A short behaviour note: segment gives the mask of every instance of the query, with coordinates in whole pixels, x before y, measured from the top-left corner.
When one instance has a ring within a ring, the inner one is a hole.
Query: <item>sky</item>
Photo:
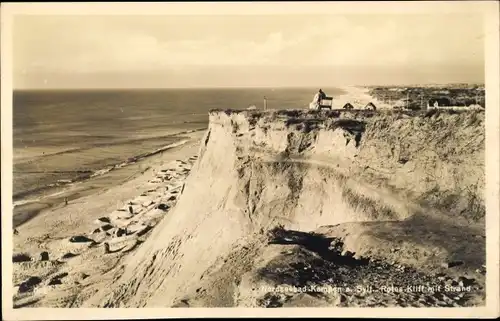
[[[144,88],[189,87],[262,87],[364,85],[470,82],[484,82],[484,45],[482,16],[477,14],[456,13],[448,14],[414,14],[290,15],[108,15],[104,16],[88,15],[15,15],[13,22],[13,84],[15,89],[34,88]]]

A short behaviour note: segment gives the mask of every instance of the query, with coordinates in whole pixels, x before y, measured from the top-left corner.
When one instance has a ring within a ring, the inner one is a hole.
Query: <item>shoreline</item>
[[[165,153],[158,152],[131,165],[137,167],[142,164],[143,170],[121,181],[109,180],[110,185],[106,187],[92,186],[86,191],[78,191],[79,195],[65,205],[56,204],[41,211],[17,227],[13,237],[13,249],[14,273],[13,278],[14,308],[44,306],[70,307],[78,304],[72,301],[74,297],[67,292],[82,291],[107,281],[104,275],[112,267],[119,263],[144,242],[159,221],[168,216],[182,192],[185,180],[198,156],[201,139],[204,132],[199,131],[190,134],[188,142],[170,149]],[[30,288],[28,280],[33,278],[42,279],[35,289]],[[102,179],[107,175],[116,175],[121,170],[127,170],[128,166],[98,177]]]
[[[189,141],[182,135],[188,135],[195,132],[205,131],[207,127],[183,131],[165,136],[165,138],[174,138],[178,136],[179,140],[151,151],[129,157],[126,161],[104,166],[104,167],[98,169],[92,170],[57,171],[42,171],[40,172],[55,173],[63,173],[68,172],[82,174],[77,179],[65,179],[59,180],[53,183],[30,190],[22,191],[13,194],[13,205],[15,206],[38,201],[40,199],[29,199],[30,196],[36,195],[48,189],[54,188],[58,188],[60,189],[72,184],[78,183],[107,173],[110,171],[124,167],[143,159],[149,157],[176,147]],[[63,150],[62,153],[73,150]],[[20,174],[26,173],[21,171]]]
[[[175,134],[170,136],[186,136],[181,140],[152,151],[131,157],[128,161],[113,165],[106,168],[94,171],[92,174],[85,178],[59,185],[55,184],[38,189],[27,194],[28,197],[24,197],[13,202],[13,228],[16,228],[31,220],[45,211],[56,208],[64,203],[65,197],[70,202],[77,200],[82,197],[97,193],[101,190],[111,187],[117,183],[122,184],[139,175],[142,175],[151,168],[148,165],[148,160],[157,157],[161,157],[162,152],[174,153],[185,145],[193,141],[193,138],[202,133],[207,129],[196,129]],[[43,195],[36,194],[45,191],[50,193]]]

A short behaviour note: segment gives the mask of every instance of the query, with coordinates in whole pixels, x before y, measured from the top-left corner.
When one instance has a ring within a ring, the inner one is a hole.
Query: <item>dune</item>
[[[100,282],[82,289],[76,296],[75,305],[85,307],[205,307],[366,306],[471,306],[484,304],[485,247],[484,204],[484,112],[476,111],[465,112],[299,111],[214,110],[210,112],[209,127],[199,145],[198,156],[185,180],[167,186],[177,190],[175,206],[159,220],[147,237],[126,256],[104,272]],[[159,209],[144,209],[144,215],[157,215]],[[126,208],[115,215],[129,215]],[[138,198],[131,208],[145,201]],[[183,172],[179,161],[176,173]],[[420,286],[434,289],[425,292]]]

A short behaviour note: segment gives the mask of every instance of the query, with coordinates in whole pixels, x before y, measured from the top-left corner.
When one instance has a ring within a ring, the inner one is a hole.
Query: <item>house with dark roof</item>
[[[346,103],[343,107],[343,109],[354,109],[354,106],[348,102],[349,103]]]
[[[376,110],[376,106],[371,102],[369,102],[365,107],[365,109],[372,110]]]

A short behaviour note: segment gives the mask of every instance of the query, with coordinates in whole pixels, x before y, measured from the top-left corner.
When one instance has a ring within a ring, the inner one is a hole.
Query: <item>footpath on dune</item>
[[[253,111],[215,110],[210,112],[209,128],[200,144],[199,154],[175,207],[158,225],[147,240],[114,273],[113,282],[84,302],[84,306],[113,307],[189,307],[372,306],[466,306],[484,304],[485,247],[484,156],[484,111],[456,112],[293,111]]]

